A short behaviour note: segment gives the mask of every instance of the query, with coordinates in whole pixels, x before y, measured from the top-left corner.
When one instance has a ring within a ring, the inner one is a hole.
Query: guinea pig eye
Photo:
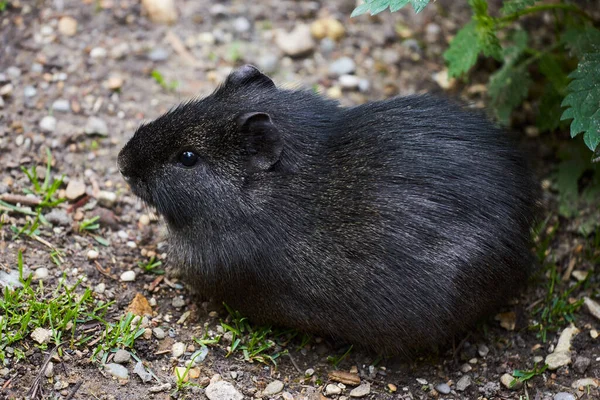
[[[189,151],[184,151],[179,155],[178,160],[183,166],[187,167],[191,167],[195,165],[198,161],[199,158],[198,155],[193,152]]]

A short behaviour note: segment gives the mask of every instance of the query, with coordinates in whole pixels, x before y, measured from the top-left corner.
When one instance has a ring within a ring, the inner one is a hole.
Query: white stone
[[[33,279],[42,280],[48,278],[49,274],[48,268],[42,267],[35,270],[33,275]]]
[[[55,117],[48,115],[46,116],[45,116],[40,120],[39,125],[40,129],[44,132],[50,133],[54,131],[55,130],[57,125],[57,121]]]
[[[210,400],[243,400],[244,396],[230,383],[222,380],[218,380],[213,383],[211,378],[211,384],[205,389],[205,393],[206,397]]]
[[[94,249],[90,249],[89,251],[88,249],[87,256],[86,254],[88,260],[95,260],[99,257],[99,253],[98,251]]]
[[[339,395],[343,391],[337,385],[333,384],[328,384],[325,389],[325,396]]]
[[[279,393],[283,390],[284,386],[283,382],[279,380],[275,380],[275,381],[270,382],[263,391],[263,397],[267,397],[275,395]]]
[[[178,358],[184,354],[185,352],[186,347],[184,343],[180,342],[177,342],[172,345],[172,357],[177,358]]]
[[[136,277],[136,273],[133,271],[126,271],[121,274],[120,279],[121,281],[128,282],[134,281]]]
[[[48,343],[50,340],[52,335],[52,331],[50,330],[39,327],[37,327],[31,334],[31,338],[35,341],[40,344]]]

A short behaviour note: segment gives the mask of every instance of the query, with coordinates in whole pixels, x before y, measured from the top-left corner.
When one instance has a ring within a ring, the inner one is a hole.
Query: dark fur
[[[412,96],[345,108],[308,91],[278,90],[267,77],[248,66],[234,72],[217,91],[205,99],[188,102],[138,129],[119,155],[119,166],[136,194],[155,207],[165,217],[170,233],[170,259],[181,266],[188,282],[202,293],[224,301],[257,323],[274,324],[336,337],[383,352],[408,354],[416,349],[440,343],[458,331],[463,330],[510,295],[527,279],[532,267],[529,238],[538,190],[521,155],[503,132],[478,115],[442,99],[428,96]],[[184,150],[194,150],[202,161],[190,170],[177,164],[177,155]],[[255,122],[243,116],[255,112],[269,114]],[[263,153],[263,164],[253,161]]]

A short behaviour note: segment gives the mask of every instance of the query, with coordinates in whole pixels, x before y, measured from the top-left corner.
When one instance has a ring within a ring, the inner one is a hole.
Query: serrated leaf
[[[560,64],[555,56],[549,53],[546,53],[541,57],[538,65],[540,71],[553,86],[555,90],[559,93],[564,93],[569,81],[568,76]]]
[[[506,63],[503,67],[491,76],[488,87],[488,92],[491,98],[491,105],[495,112],[500,123],[507,125],[510,121],[510,117],[513,110],[523,102],[527,98],[530,86],[532,82],[526,66],[515,66],[511,63]]]
[[[496,24],[495,19],[490,16],[488,12],[488,5],[486,0],[469,0],[469,4],[472,9],[474,14],[473,19],[476,23],[476,30],[480,51],[484,53],[484,55],[498,59],[500,59],[502,49],[499,40],[496,35]]]
[[[590,53],[600,52],[600,31],[589,24],[584,26],[574,26],[567,29],[562,35],[561,40],[570,51],[571,54],[576,57],[581,58],[583,54]]]
[[[351,14],[351,18],[353,18],[367,13],[370,9],[370,4],[368,3],[364,3],[359,6],[355,8]]]
[[[430,0],[411,0],[410,2],[416,14],[417,13],[418,13],[424,9],[428,4]]]
[[[402,8],[406,5],[408,4],[409,0],[401,0],[397,1],[392,1],[390,5],[390,11],[393,12],[399,11]]]
[[[561,120],[572,119],[570,130],[572,138],[583,132],[583,139],[585,144],[593,151],[597,148],[600,143],[600,52],[584,54],[576,69],[569,76],[572,80],[567,87],[568,93],[561,105],[568,108],[562,113]]]
[[[410,3],[415,11],[415,13],[418,13],[424,9],[431,0],[365,0],[365,2],[359,6],[355,8],[350,17],[355,17],[367,13],[374,15],[378,14],[389,8],[391,12],[395,12],[401,9]]]
[[[505,15],[514,13],[520,11],[533,5],[537,0],[505,0],[501,9],[501,13]]]
[[[444,52],[443,56],[447,63],[449,68],[448,72],[449,78],[456,77],[461,75],[469,71],[477,61],[477,58],[480,51],[476,31],[476,22],[471,21],[459,30],[457,34],[450,43],[449,48]]]

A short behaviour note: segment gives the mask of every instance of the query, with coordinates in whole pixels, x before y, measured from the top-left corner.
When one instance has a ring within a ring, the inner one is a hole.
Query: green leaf
[[[597,148],[600,143],[600,52],[584,54],[576,69],[568,76],[573,79],[567,88],[568,93],[561,105],[568,108],[562,113],[561,120],[572,119],[570,132],[572,138],[583,132],[584,143],[593,151]]]
[[[545,53],[540,59],[539,64],[539,70],[547,79],[551,83],[558,93],[564,93],[569,82],[568,76],[561,65],[557,60],[556,56],[549,53]]]
[[[355,8],[350,17],[355,17],[367,13],[374,15],[380,13],[389,8],[391,12],[395,12],[401,9],[410,3],[415,11],[415,13],[418,13],[426,7],[430,0],[365,0],[363,4]]]
[[[514,109],[520,105],[527,97],[532,80],[526,66],[515,66],[511,63],[505,63],[503,67],[492,75],[489,82],[488,91],[491,98],[491,105],[495,112],[500,123],[507,125],[510,121],[510,117]]]
[[[589,24],[584,26],[573,26],[567,29],[562,35],[561,40],[570,51],[573,56],[580,58],[586,53],[591,53],[600,52],[600,31]]]
[[[522,10],[533,5],[537,0],[505,0],[502,8],[501,13],[505,15],[511,14]]]
[[[473,20],[476,21],[476,31],[480,50],[487,56],[500,59],[502,49],[499,40],[496,35],[496,20],[488,14],[488,5],[486,0],[469,0],[469,3],[474,12]]]
[[[476,33],[476,24],[474,21],[470,21],[460,30],[450,43],[449,48],[445,51],[443,56],[448,64],[449,70],[448,74],[450,78],[459,76],[469,71],[475,64],[480,50]]]

